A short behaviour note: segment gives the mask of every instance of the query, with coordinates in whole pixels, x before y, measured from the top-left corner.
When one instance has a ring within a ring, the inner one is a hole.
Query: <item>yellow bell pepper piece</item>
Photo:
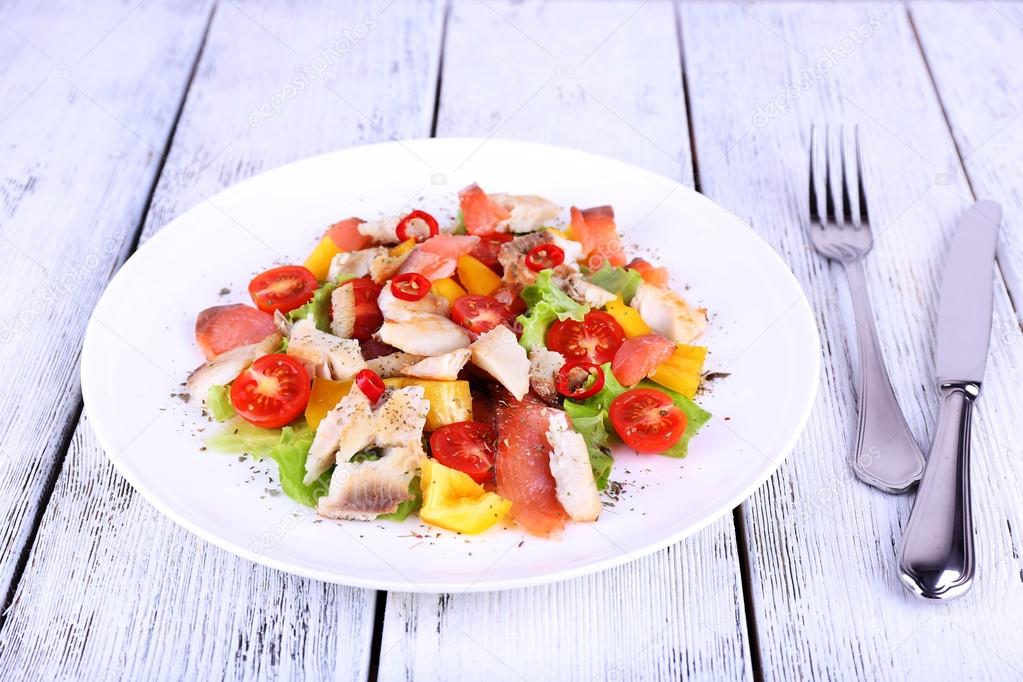
[[[307,269],[311,271],[318,281],[325,281],[328,276],[330,264],[334,256],[342,251],[328,235],[324,235],[320,241],[306,260],[304,264]]]
[[[678,392],[689,398],[693,398],[698,390],[708,349],[706,347],[683,344],[678,344],[673,356],[656,368],[650,379],[663,386]]]
[[[410,238],[405,241],[397,245],[390,249],[389,254],[390,256],[395,258],[403,256],[411,252],[416,247],[417,243],[414,238]]]
[[[423,495],[423,502],[419,514],[421,520],[426,523],[449,530],[467,534],[477,534],[490,528],[506,515],[512,503],[491,492],[487,492],[469,476],[463,472],[447,467],[431,459],[424,459],[422,463],[421,483]]]
[[[477,259],[469,255],[463,255],[458,258],[457,269],[458,276],[462,285],[469,293],[474,294],[490,296],[501,286],[502,280],[495,272]]]
[[[568,240],[572,240],[571,233],[571,227],[567,225],[564,229],[559,229],[550,227],[544,228],[548,231],[564,239]]]
[[[349,380],[345,381],[337,381],[316,377],[312,383],[310,397],[305,410],[305,416],[307,423],[314,430],[327,413],[336,406],[338,402],[350,392],[353,382]]]
[[[449,381],[427,380],[407,377],[384,378],[385,386],[400,388],[408,386],[422,386],[425,397],[430,402],[430,409],[427,415],[425,430],[432,431],[451,423],[472,420],[472,399],[469,383],[463,380]]]
[[[449,278],[444,278],[433,281],[431,289],[433,293],[446,299],[451,303],[461,296],[465,296],[467,292],[453,279]]]
[[[430,409],[427,415],[425,429],[430,432],[450,423],[472,420],[472,400],[469,382],[460,380],[452,381],[427,380],[407,377],[384,378],[384,384],[389,387],[398,388],[409,386],[422,386],[425,397],[430,404]],[[309,426],[315,429],[329,411],[334,408],[341,399],[348,395],[353,384],[352,380],[338,381],[318,377],[313,379],[310,398],[305,411],[305,417]]]
[[[615,301],[608,303],[605,307],[605,311],[609,314],[620,324],[628,338],[652,333],[651,328],[644,322],[636,309],[625,304],[621,296],[618,296]]]

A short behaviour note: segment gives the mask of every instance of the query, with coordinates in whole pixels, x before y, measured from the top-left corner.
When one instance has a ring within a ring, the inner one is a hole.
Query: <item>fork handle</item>
[[[905,493],[922,477],[925,464],[923,453],[909,428],[894,392],[879,343],[864,268],[861,260],[845,263],[853,306],[857,335],[860,362],[859,389],[859,418],[857,442],[851,461],[853,472],[865,483],[890,493]]]

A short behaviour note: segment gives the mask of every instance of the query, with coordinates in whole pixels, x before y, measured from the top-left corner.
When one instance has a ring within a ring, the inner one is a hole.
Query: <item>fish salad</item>
[[[612,206],[564,210],[544,197],[487,193],[475,184],[458,192],[458,218],[447,226],[422,209],[371,221],[349,218],[330,226],[303,265],[277,266],[253,278],[248,288],[252,303],[213,306],[198,313],[195,337],[207,360],[185,382],[224,430],[206,439],[207,448],[275,460],[281,491],[329,519],[402,521],[415,513],[423,523],[462,533],[477,534],[497,524],[514,524],[537,536],[556,537],[569,521],[590,522],[598,519],[612,466],[611,445],[618,440],[637,453],[681,457],[710,414],[694,403],[708,349],[698,343],[707,325],[707,313],[670,288],[669,272],[640,258],[628,259],[619,240]]]

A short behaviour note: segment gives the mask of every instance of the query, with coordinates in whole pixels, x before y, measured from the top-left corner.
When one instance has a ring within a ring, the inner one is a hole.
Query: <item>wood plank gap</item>
[[[445,4],[441,27],[439,57],[435,90],[435,97],[430,132],[430,137],[435,138],[437,134],[441,96],[443,81],[444,58],[448,26],[452,9],[451,0],[448,0]]]
[[[764,678],[753,596],[748,536],[741,506],[732,509],[733,525],[737,548],[737,558],[739,569],[751,670],[755,682],[763,682]],[[699,169],[699,160],[692,117],[692,110],[685,55],[681,13],[678,2],[673,4],[681,70],[683,93],[690,146],[694,190],[702,193]]]
[[[754,606],[748,534],[746,528],[745,518],[741,506],[732,509],[733,525],[735,531],[744,608],[746,615],[746,627],[749,646],[751,666],[754,680],[761,682],[765,680],[761,659],[759,637]]]
[[[911,7],[907,5],[905,9],[908,22],[911,29],[923,62],[929,81],[939,105],[955,151],[956,156],[962,171],[972,198],[977,201],[977,192],[958,139],[953,128],[948,109],[943,99],[935,77],[932,65],[928,57],[915,21]],[[1009,257],[1004,248],[1004,238],[999,238],[996,256],[996,264],[1007,291],[1008,297],[1021,329],[1023,331],[1023,293],[1014,286],[1015,279],[1007,276],[1003,269],[1011,266],[1009,261]]]
[[[370,655],[367,678],[367,682],[377,682],[379,673],[383,633],[385,621],[386,606],[388,593],[384,591],[377,591],[375,596],[374,617],[370,648]]]
[[[32,518],[26,540],[20,551],[0,614],[0,632],[7,623],[7,616],[12,605],[33,548],[43,518],[64,465],[72,440],[84,410],[84,405],[80,392],[73,413],[62,429],[60,444],[55,462],[44,483],[36,511]],[[216,8],[215,2],[211,8],[195,58],[162,150],[156,173],[154,175],[124,257],[111,272],[111,277],[129,256],[138,248],[148,212],[166,163],[170,148],[183,112],[185,103],[203,53]]]

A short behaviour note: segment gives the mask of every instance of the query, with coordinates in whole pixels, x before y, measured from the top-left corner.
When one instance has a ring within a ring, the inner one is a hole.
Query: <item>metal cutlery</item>
[[[855,320],[860,361],[859,388],[859,416],[857,442],[850,463],[854,472],[862,481],[887,492],[904,493],[921,478],[925,463],[923,454],[907,424],[892,387],[879,342],[862,261],[873,246],[863,175],[863,167],[858,126],[854,131],[855,157],[855,184],[859,219],[855,220],[846,168],[844,129],[839,130],[841,205],[839,215],[832,183],[830,130],[825,127],[824,162],[824,200],[822,213],[817,188],[820,183],[815,171],[816,127],[811,129],[809,184],[810,236],[815,249],[824,256],[842,263],[848,278]]]
[[[949,250],[941,287],[937,331],[936,370],[941,402],[938,420],[925,471],[900,548],[898,564],[901,580],[910,591],[928,599],[946,599],[961,595],[969,589],[974,575],[973,536],[969,481],[972,407],[979,396],[989,347],[992,320],[994,264],[1001,207],[993,201],[983,200],[973,205],[962,218]]]

